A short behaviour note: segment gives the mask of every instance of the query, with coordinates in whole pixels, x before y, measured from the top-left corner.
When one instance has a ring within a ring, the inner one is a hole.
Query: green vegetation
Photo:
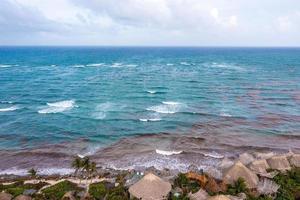
[[[104,182],[99,182],[101,183],[96,183],[90,184],[88,193],[97,200],[99,199],[103,199],[105,196],[107,192],[107,190]]]
[[[0,192],[3,191],[4,191],[13,195],[14,197],[20,195],[21,193],[22,195],[25,190],[32,189],[38,190],[44,186],[48,184],[44,182],[40,182],[36,184],[24,184],[23,180],[18,182],[12,184],[6,185],[4,185],[0,184]]]
[[[69,181],[63,181],[42,190],[42,193],[45,199],[58,200],[60,200],[66,192],[70,191],[74,191],[78,192],[83,191],[83,188],[78,187],[77,185]]]
[[[75,170],[75,176],[78,176],[78,172],[85,173],[87,174],[90,179],[97,171],[96,167],[96,163],[94,162],[90,162],[90,161],[89,157],[87,157],[81,158],[77,156],[73,161],[71,165]],[[80,177],[81,179],[81,176]]]
[[[116,187],[111,189],[111,191],[110,189],[106,198],[106,200],[129,200],[129,194],[125,187],[121,184],[120,185]]]
[[[118,186],[113,188],[109,188],[105,182],[101,182],[99,183],[95,183],[90,185],[89,192],[89,194],[97,200],[101,200],[105,198],[107,200],[129,200],[129,193],[128,193],[126,188],[121,184]]]
[[[240,193],[244,193],[247,194],[249,190],[248,189],[246,185],[245,180],[242,178],[238,178],[238,180],[234,183],[232,185],[228,185],[227,193],[231,195],[236,195]]]
[[[34,168],[30,168],[32,169],[28,170],[28,174],[32,177],[36,177],[37,173],[37,172]]]
[[[180,173],[177,177],[174,182],[174,187],[178,187],[182,189],[183,190],[183,194],[188,194],[190,192],[194,193],[198,191],[200,188],[200,186],[198,182],[193,180],[188,179],[185,174]]]
[[[280,187],[277,193],[276,200],[290,200],[299,199],[300,197],[300,168],[294,168],[289,171],[285,173],[280,172],[277,176],[274,177],[274,180]]]

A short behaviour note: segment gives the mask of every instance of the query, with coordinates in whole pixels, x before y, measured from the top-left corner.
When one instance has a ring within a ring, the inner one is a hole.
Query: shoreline
[[[242,153],[236,158],[223,157],[217,166],[208,170],[199,167],[191,165],[187,171],[180,171],[165,168],[161,170],[151,167],[142,170],[134,169],[120,170],[105,168],[97,166],[93,174],[88,174],[82,171],[78,174],[74,173],[63,175],[45,175],[39,174],[39,169],[37,169],[37,174],[24,176],[6,175],[0,175],[0,185],[3,190],[1,194],[12,192],[4,188],[15,187],[16,184],[25,185],[20,187],[39,185],[44,185],[32,194],[26,196],[42,195],[46,188],[58,187],[59,185],[68,183],[85,190],[85,194],[89,192],[91,187],[98,186],[102,184],[113,184],[109,187],[117,188],[121,185],[125,194],[138,198],[147,199],[144,195],[155,195],[151,188],[154,180],[163,183],[171,185],[167,193],[168,197],[179,195],[184,195],[189,199],[203,200],[212,198],[215,196],[225,200],[240,200],[248,198],[253,195],[254,200],[262,195],[263,197],[280,195],[283,186],[279,185],[278,177],[282,179],[291,171],[300,175],[300,154],[289,151],[284,153],[263,152]],[[145,181],[147,182],[150,177],[151,181],[147,185],[148,189],[146,193],[134,192],[133,188],[138,188],[138,190],[142,190],[138,185]],[[243,184],[246,189],[241,192],[231,194],[229,187],[238,187],[234,184]],[[186,179],[189,184],[191,180],[193,184],[182,187],[181,182]],[[207,196],[200,199],[198,198],[193,198],[201,193]],[[78,195],[71,191],[65,192],[64,196],[69,192],[73,195]],[[188,192],[184,191],[184,187],[189,187]],[[195,191],[195,181],[198,185],[196,189],[200,191]],[[238,183],[241,177],[242,182]],[[88,157],[83,157],[82,161]],[[224,186],[226,189],[219,188]],[[165,198],[156,198],[160,200]],[[295,195],[299,195],[296,191]]]
[[[197,166],[200,168],[213,168],[217,166],[223,158],[236,159],[240,155],[244,153],[266,152],[285,153],[291,150],[296,153],[300,153],[300,147],[296,148],[300,141],[298,137],[288,136],[260,136],[246,135],[238,136],[234,134],[229,135],[223,134],[210,135],[206,134],[197,135],[160,133],[162,134],[150,134],[137,136],[123,139],[113,144],[103,148],[88,156],[95,161],[97,165],[106,168],[113,168],[117,170],[126,170],[131,169],[144,170],[151,167],[154,167],[161,170],[167,168],[183,172],[188,170],[191,165]],[[84,144],[80,143],[63,143],[55,145],[49,145],[35,149],[29,149],[14,151],[7,150],[5,151],[0,151],[0,155],[5,162],[0,162],[0,174],[11,173],[19,175],[25,175],[28,169],[33,168],[40,169],[40,173],[49,175],[58,173],[62,175],[71,173],[70,163],[76,155],[82,155],[82,151],[88,143]]]

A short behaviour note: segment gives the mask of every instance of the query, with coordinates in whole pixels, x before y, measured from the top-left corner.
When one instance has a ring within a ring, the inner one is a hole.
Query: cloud
[[[4,34],[0,34],[0,44],[31,44],[88,45],[196,45],[204,46],[215,45],[237,46],[250,45],[264,46],[269,45],[300,45],[300,37],[296,33],[300,31],[299,21],[300,3],[296,0],[288,0],[284,2],[277,0],[268,0],[262,1],[258,0],[248,1],[216,0],[209,1],[199,0],[88,0],[0,0],[0,31]]]

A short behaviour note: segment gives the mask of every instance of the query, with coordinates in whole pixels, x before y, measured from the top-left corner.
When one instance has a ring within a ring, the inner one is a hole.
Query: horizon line
[[[215,45],[207,46],[202,46],[184,45],[0,45],[0,48],[5,47],[109,47],[130,48],[128,47],[135,48],[300,48],[300,46],[245,46],[231,46],[227,45],[213,46]]]

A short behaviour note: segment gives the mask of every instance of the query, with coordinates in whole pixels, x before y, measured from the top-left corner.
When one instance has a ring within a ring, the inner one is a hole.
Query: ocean
[[[185,171],[190,165],[196,165],[202,168],[215,165],[221,158],[233,156],[245,151],[300,151],[300,48],[234,48],[158,47],[0,47],[0,173],[10,173],[21,174],[26,172],[28,168],[37,167],[42,173],[71,173],[70,163],[75,155],[88,155],[97,162],[98,166],[118,168],[167,167]]]

